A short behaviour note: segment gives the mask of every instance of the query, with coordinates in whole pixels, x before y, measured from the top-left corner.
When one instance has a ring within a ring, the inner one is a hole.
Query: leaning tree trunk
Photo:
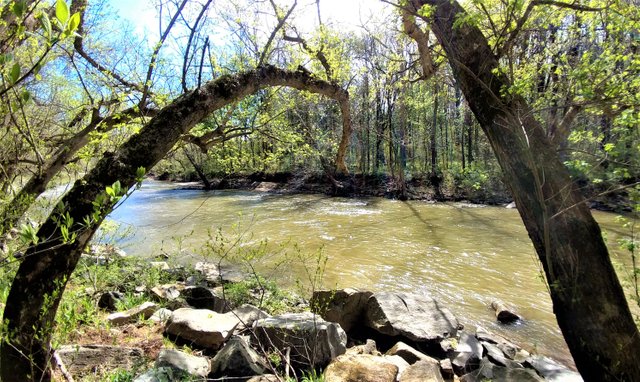
[[[180,137],[214,111],[269,86],[285,86],[320,94],[348,104],[348,93],[335,84],[316,79],[301,71],[291,72],[278,69],[272,66],[265,66],[257,69],[232,76],[224,76],[180,97],[163,109],[115,153],[105,155],[91,172],[75,183],[72,189],[63,199],[65,211],[75,222],[67,230],[78,233],[74,241],[63,241],[60,225],[56,222],[58,212],[54,212],[38,231],[39,243],[28,249],[13,281],[4,312],[0,348],[0,381],[47,381],[51,378],[48,366],[50,354],[49,344],[54,324],[55,314],[64,288],[80,257],[82,251],[92,237],[104,217],[116,203],[116,199],[107,197],[105,189],[118,180],[125,191],[133,186],[139,176],[139,168],[150,169],[173,147]],[[89,225],[85,224],[86,218],[93,219]]]
[[[423,5],[435,6],[433,16],[427,20],[446,53],[455,77],[496,154],[523,221],[545,271],[557,320],[577,366],[584,379],[590,381],[640,381],[640,335],[634,322],[622,289],[613,268],[599,227],[579,191],[572,181],[526,101],[519,95],[507,95],[504,90],[509,88],[510,82],[498,69],[498,62],[481,31],[468,23],[456,23],[466,12],[457,2],[450,0],[411,0],[416,9]]]

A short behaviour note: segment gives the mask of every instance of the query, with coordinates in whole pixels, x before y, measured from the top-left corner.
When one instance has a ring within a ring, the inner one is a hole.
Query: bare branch
[[[266,59],[269,52],[269,49],[275,37],[278,32],[284,25],[286,21],[291,14],[295,8],[297,4],[297,0],[295,0],[293,4],[284,16],[280,18],[277,6],[273,0],[269,0],[274,10],[276,16],[278,20],[278,23],[272,32],[267,41],[261,54],[258,63],[258,67],[264,64]]]

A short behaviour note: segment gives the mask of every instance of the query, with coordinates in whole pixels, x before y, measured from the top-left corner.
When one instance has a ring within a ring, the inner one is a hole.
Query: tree
[[[559,159],[543,128],[522,96],[508,93],[511,83],[502,72],[497,58],[479,28],[470,22],[465,22],[465,11],[458,3],[447,0],[412,0],[413,11],[419,13],[427,21],[446,54],[457,82],[491,144],[546,275],[557,320],[580,372],[585,379],[595,381],[640,380],[640,335],[632,317],[625,297],[612,265],[599,227],[591,215],[584,198]]]

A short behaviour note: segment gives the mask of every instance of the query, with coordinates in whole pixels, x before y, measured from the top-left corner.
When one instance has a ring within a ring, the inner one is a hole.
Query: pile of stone
[[[113,312],[108,318],[112,325],[129,323],[141,318],[163,322],[165,335],[179,347],[185,345],[201,354],[195,355],[176,349],[162,349],[153,367],[137,377],[136,382],[150,382],[194,378],[224,380],[268,381],[283,380],[278,375],[299,376],[312,370],[323,371],[326,382],[357,381],[393,382],[436,381],[582,381],[578,374],[548,358],[531,354],[504,338],[480,328],[473,332],[466,331],[451,312],[434,299],[421,295],[387,292],[375,293],[350,289],[315,292],[310,302],[311,312],[283,314],[274,317],[249,304],[231,308],[214,287],[176,284],[158,286],[150,290],[157,302],[148,302],[126,312]],[[60,349],[59,353],[72,374],[78,375],[95,361],[102,365],[130,366],[142,355],[137,349],[125,349],[115,356],[100,356],[95,353],[101,350],[116,354],[111,347],[97,348],[71,346]],[[213,277],[214,269],[201,267],[203,273]],[[83,351],[87,352],[89,360],[82,356]],[[166,307],[159,309],[158,302]]]

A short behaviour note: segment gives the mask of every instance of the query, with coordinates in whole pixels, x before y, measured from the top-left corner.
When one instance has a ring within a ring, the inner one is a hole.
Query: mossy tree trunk
[[[82,179],[77,181],[63,200],[65,207],[63,212],[73,218],[73,224],[65,228],[77,234],[75,240],[65,242],[57,219],[59,212],[54,212],[38,230],[39,243],[27,250],[13,281],[4,312],[0,349],[0,381],[47,381],[51,379],[49,368],[50,343],[56,311],[66,284],[78,261],[83,250],[94,234],[102,220],[117,200],[104,197],[106,188],[119,181],[125,191],[137,182],[139,168],[150,169],[194,126],[214,111],[269,86],[286,86],[327,96],[348,105],[348,93],[335,84],[317,79],[302,71],[286,71],[270,66],[263,66],[254,70],[231,76],[223,76],[181,96],[157,113],[145,126],[114,153],[108,153],[99,161],[95,168]],[[102,213],[89,225],[84,224],[85,218],[93,216],[97,209]],[[343,112],[348,111],[348,107],[342,107]]]
[[[622,289],[611,262],[600,230],[582,196],[546,136],[543,128],[535,118],[532,109],[520,95],[506,95],[511,84],[505,76],[500,74],[498,62],[481,31],[476,27],[467,23],[456,23],[466,12],[457,2],[449,0],[411,0],[416,10],[425,5],[434,6],[432,17],[426,20],[445,51],[456,80],[488,139],[499,162],[520,214],[546,274],[557,320],[577,366],[586,381],[640,381],[640,335],[634,322]]]

